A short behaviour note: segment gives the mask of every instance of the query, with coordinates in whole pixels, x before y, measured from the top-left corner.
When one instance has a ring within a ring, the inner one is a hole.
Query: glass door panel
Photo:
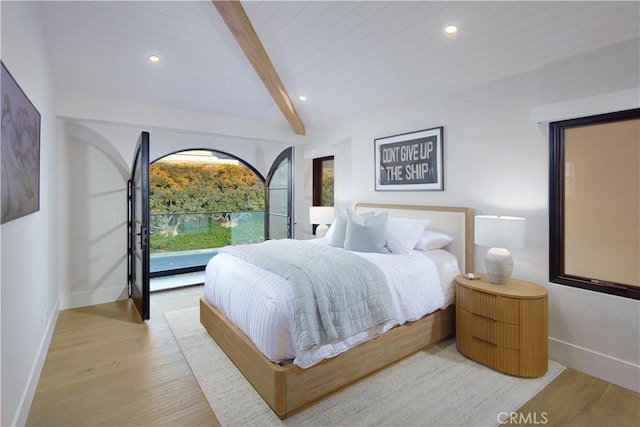
[[[265,227],[265,235],[266,239],[274,239],[293,238],[293,167],[292,161],[293,157],[293,146],[282,152],[275,161],[266,179],[266,204]]]
[[[133,301],[139,313],[143,320],[148,320],[150,316],[149,277],[149,167],[149,135],[146,131],[141,133],[137,144],[129,184],[129,271],[129,296]]]

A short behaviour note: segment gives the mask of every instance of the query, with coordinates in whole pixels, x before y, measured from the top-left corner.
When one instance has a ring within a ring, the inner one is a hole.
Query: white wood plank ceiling
[[[306,126],[311,129],[327,126],[356,114],[473,86],[529,71],[564,58],[640,37],[640,2],[584,2],[562,1],[489,2],[295,1],[242,1],[245,10]],[[111,1],[39,2],[43,29],[48,46],[58,92],[121,99],[130,99],[183,109],[287,123],[210,1]],[[459,33],[454,36],[445,36],[442,29],[449,24],[458,25]],[[162,62],[152,65],[146,58],[151,54],[159,55]],[[305,104],[297,99],[300,94],[309,97]]]

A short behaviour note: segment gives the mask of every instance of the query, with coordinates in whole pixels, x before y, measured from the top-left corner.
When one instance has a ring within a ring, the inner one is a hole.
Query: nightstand
[[[458,350],[469,358],[504,373],[524,377],[537,377],[545,374],[548,366],[548,292],[543,286],[512,278],[504,285],[491,284],[487,275],[480,275],[481,279],[471,280],[461,275],[456,278],[456,342]]]

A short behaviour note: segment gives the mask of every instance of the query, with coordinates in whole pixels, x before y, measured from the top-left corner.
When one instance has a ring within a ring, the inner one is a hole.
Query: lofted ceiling
[[[640,37],[640,2],[622,2],[526,1],[522,2],[340,1],[242,1],[244,8],[306,127],[319,128],[364,112],[466,88],[526,72],[564,58]],[[201,112],[286,123],[285,119],[211,2],[203,1],[43,1],[38,5],[58,93],[88,95],[116,99],[126,99]],[[447,37],[442,30],[449,24],[458,25],[459,34]],[[162,60],[155,65],[146,58],[153,53]],[[306,103],[297,99],[300,94],[307,97]]]

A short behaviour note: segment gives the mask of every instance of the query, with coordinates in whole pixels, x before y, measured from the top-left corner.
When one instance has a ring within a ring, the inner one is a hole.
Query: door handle
[[[140,247],[142,248],[146,246],[148,241],[148,234],[146,231],[146,229],[141,229],[141,232],[137,233],[135,233],[136,236],[140,236]]]

